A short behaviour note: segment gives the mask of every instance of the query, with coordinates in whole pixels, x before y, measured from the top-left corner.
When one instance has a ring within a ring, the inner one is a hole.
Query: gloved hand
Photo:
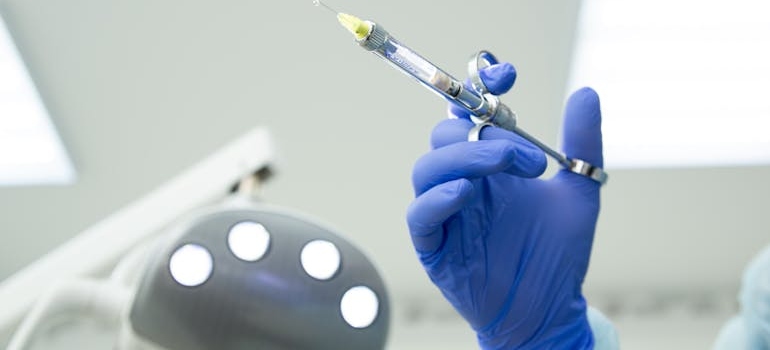
[[[411,237],[419,258],[430,278],[448,300],[476,331],[480,346],[485,349],[591,349],[594,342],[586,314],[586,303],[580,289],[587,270],[599,208],[599,184],[589,178],[563,170],[549,180],[536,179],[546,168],[544,153],[513,133],[494,127],[484,127],[479,142],[466,142],[468,131],[474,124],[461,114],[456,119],[444,120],[435,127],[431,140],[433,150],[418,160],[413,171],[413,184],[417,197],[408,209],[407,219]],[[599,167],[603,166],[600,105],[598,95],[591,89],[583,88],[569,98],[564,116],[563,150],[568,157],[579,158]],[[502,94],[512,86],[517,74],[511,64],[499,64],[487,68],[479,74],[492,93]]]

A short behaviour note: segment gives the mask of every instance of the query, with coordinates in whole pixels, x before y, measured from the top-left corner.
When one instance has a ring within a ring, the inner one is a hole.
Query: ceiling
[[[403,217],[411,197],[410,172],[413,162],[428,149],[428,137],[433,124],[445,117],[444,103],[355,45],[329,12],[313,7],[310,0],[189,2],[185,1],[5,0],[1,8],[79,174],[75,186],[0,188],[0,231],[4,240],[0,263],[0,280],[112,212],[140,196],[254,126],[269,127],[276,141],[278,174],[263,192],[267,201],[307,212],[332,224],[372,256],[396,297],[435,295],[412,253]],[[768,167],[615,171],[603,193],[603,207],[586,290],[596,295],[641,291],[736,290],[744,263],[767,242]],[[396,36],[455,75],[463,75],[466,58],[478,49],[489,49],[518,67],[517,87],[504,99],[518,110],[522,127],[556,145],[579,0],[553,2],[500,0],[421,2],[402,0],[371,2],[329,1],[336,8],[381,22]]]

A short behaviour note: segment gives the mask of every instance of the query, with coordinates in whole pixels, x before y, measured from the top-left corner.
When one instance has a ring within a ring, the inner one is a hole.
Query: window
[[[0,186],[44,184],[68,184],[73,182],[75,178],[74,170],[43,104],[9,34],[4,22],[0,19]]]
[[[712,0],[584,0],[580,16],[569,90],[584,86],[594,87],[602,98],[605,163],[608,168],[700,166],[770,164],[770,41],[770,2],[751,0],[718,1]]]

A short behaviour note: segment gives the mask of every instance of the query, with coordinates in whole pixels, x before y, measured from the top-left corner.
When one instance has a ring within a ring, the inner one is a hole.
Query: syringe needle
[[[313,4],[316,6],[321,6],[327,9],[335,14],[336,14],[340,13],[326,4],[319,0],[313,0]]]

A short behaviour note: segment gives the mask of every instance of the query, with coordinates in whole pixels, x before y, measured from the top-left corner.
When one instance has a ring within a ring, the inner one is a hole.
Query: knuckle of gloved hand
[[[419,236],[429,234],[436,229],[436,224],[432,218],[426,216],[419,201],[414,201],[409,207],[407,211],[407,225],[411,234]]]
[[[421,157],[416,163],[413,169],[412,176],[412,184],[415,191],[415,195],[419,196],[426,192],[435,186],[451,179],[452,174],[446,173],[446,167],[446,156],[439,152],[433,151]],[[445,170],[436,170],[438,169],[445,169]]]
[[[506,140],[488,140],[490,141],[479,142],[475,143],[478,145],[469,156],[473,159],[477,160],[476,165],[489,168],[489,170],[496,171],[502,171],[511,165],[514,161],[516,157],[516,148],[514,144]]]
[[[466,141],[468,132],[473,125],[471,121],[464,119],[448,119],[440,122],[433,130],[431,134],[431,145],[433,149],[439,148],[454,143]]]
[[[412,218],[410,221],[408,218],[408,224],[409,230],[412,236],[425,236],[429,235],[435,231],[436,226],[432,224],[424,222],[420,220]]]

